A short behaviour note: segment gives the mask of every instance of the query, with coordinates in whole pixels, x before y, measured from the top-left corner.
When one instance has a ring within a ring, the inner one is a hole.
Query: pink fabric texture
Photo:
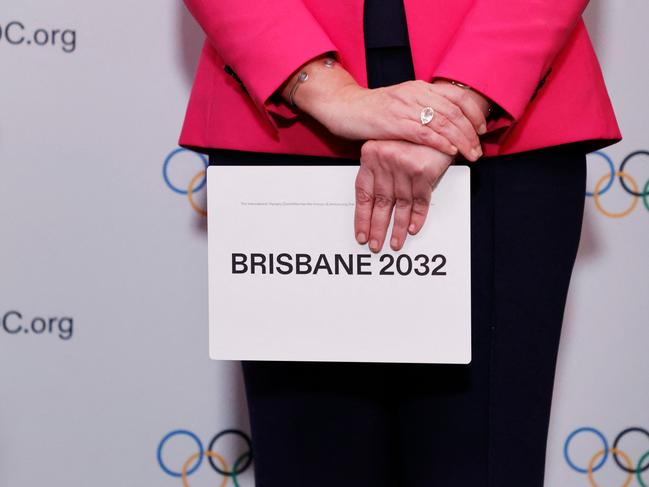
[[[621,136],[597,59],[581,16],[587,0],[404,0],[409,35],[416,78],[430,81],[438,77],[453,79],[471,86],[491,99],[504,109],[503,115],[489,123],[489,133],[482,137],[485,156],[513,153],[567,143],[582,142],[590,151],[620,141]],[[318,55],[329,52],[346,68],[361,86],[367,86],[363,32],[363,0],[184,0],[189,9],[205,31],[206,36],[179,141],[180,145],[196,149],[221,148],[267,152],[359,158],[362,141],[349,141],[333,135],[313,119],[290,107],[274,94],[279,86],[303,64]]]

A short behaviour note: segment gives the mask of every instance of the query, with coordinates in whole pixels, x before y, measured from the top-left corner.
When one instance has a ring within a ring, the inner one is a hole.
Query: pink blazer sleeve
[[[513,121],[521,117],[542,79],[546,76],[555,57],[562,48],[580,19],[589,0],[476,0],[451,41],[433,76],[452,79],[470,85],[496,103],[508,113],[491,122],[490,131],[497,127],[510,128]]]
[[[275,103],[270,97],[284,81],[305,62],[323,53],[331,51],[338,57],[338,51],[329,37],[301,0],[184,0],[189,10],[204,30],[209,40],[225,63],[231,67],[243,84],[257,107],[277,130],[277,125],[268,112],[274,112],[290,118],[296,114],[282,103]]]

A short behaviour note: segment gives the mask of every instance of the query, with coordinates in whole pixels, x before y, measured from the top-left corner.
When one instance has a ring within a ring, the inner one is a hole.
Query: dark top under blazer
[[[409,46],[409,41],[403,0],[364,0],[364,28],[365,48],[371,48]]]
[[[414,79],[414,68],[409,43],[404,5],[402,0],[364,0],[364,34],[368,88],[374,88],[396,84],[405,81]]]

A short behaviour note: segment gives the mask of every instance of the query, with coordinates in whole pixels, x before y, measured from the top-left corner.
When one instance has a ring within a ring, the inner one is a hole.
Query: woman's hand
[[[452,157],[433,148],[401,140],[369,140],[362,146],[361,153],[360,167],[355,184],[356,201],[354,227],[357,241],[362,244],[369,242],[370,249],[374,252],[380,251],[384,242],[394,207],[394,220],[390,242],[391,248],[396,251],[402,248],[408,233],[414,235],[422,228],[429,209],[432,191],[452,161]]]
[[[351,139],[404,140],[433,148],[450,155],[456,155],[458,151],[468,160],[475,161],[483,155],[478,135],[486,131],[485,117],[480,109],[468,96],[464,100],[465,90],[460,89],[463,104],[455,103],[442,94],[440,87],[422,80],[414,80],[375,89],[366,89],[356,85],[350,85],[339,91],[333,99],[320,111],[315,112],[320,121],[334,134]],[[433,119],[424,126],[420,120],[421,109],[428,106],[434,109]]]
[[[436,149],[449,155],[455,155],[459,151],[467,160],[476,161],[482,154],[478,135],[486,131],[485,117],[480,106],[467,90],[445,83],[431,83],[421,80],[408,81],[394,85],[372,89],[363,88],[357,84],[351,76],[339,63],[335,63],[333,68],[326,68],[320,57],[300,68],[309,72],[309,80],[299,87],[294,96],[294,101],[299,108],[316,119],[335,135],[354,140],[404,140]],[[420,111],[428,105],[435,111],[433,118],[426,126],[420,122]],[[296,74],[283,87],[282,94],[286,98],[295,80]]]
[[[322,55],[303,65],[278,90],[286,101],[300,71],[307,70],[310,78],[294,93],[293,100],[299,108],[320,122],[332,133],[351,139],[368,140],[362,147],[360,168],[356,180],[355,234],[358,242],[364,244],[368,242],[371,250],[377,253],[382,248],[394,208],[394,221],[390,243],[394,251],[401,249],[408,234],[415,234],[422,228],[428,212],[432,191],[458,151],[468,160],[474,161],[482,155],[478,135],[486,132],[486,115],[489,111],[490,101],[477,92],[457,86],[444,79],[437,79],[431,83],[417,80],[375,89],[367,89],[359,86],[351,75],[337,62],[330,68],[324,65]],[[418,115],[424,106],[431,106],[437,112],[429,124],[422,125]]]

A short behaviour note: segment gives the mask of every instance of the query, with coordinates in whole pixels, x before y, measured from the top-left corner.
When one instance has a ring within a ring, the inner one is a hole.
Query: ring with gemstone
[[[433,109],[431,107],[427,106],[422,109],[420,113],[420,118],[422,125],[425,125],[429,123],[433,118],[435,113]]]

